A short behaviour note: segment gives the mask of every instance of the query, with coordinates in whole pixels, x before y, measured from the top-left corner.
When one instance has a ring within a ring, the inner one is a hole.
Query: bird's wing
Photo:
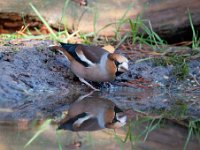
[[[68,52],[70,55],[71,56],[78,62],[84,66],[87,67],[91,66],[85,61],[81,60],[79,56],[77,55],[76,48],[80,45],[78,44],[72,44],[64,43],[60,42],[61,46],[63,49],[64,51],[65,49],[67,53]]]
[[[99,47],[95,46],[80,45],[76,48],[76,52],[82,60],[88,59],[86,60],[91,62],[91,64],[97,64],[99,63],[101,59],[104,54],[108,53],[107,51]]]
[[[94,116],[92,114],[85,112],[82,113],[77,115],[71,118],[70,118],[64,122],[63,122],[59,125],[58,130],[62,129],[67,130],[77,130],[80,126],[81,128],[81,126],[84,122],[88,120],[93,119]]]
[[[99,63],[101,59],[104,54],[108,53],[107,51],[99,47],[95,46],[90,46],[79,44],[72,44],[64,43],[60,43],[62,47],[63,48],[77,61],[86,67],[90,67],[95,65]]]

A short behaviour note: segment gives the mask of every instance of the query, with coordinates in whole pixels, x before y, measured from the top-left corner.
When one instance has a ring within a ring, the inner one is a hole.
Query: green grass
[[[62,150],[62,145],[60,141],[61,141],[60,138],[61,138],[60,133],[59,131],[56,131],[56,142],[57,140],[59,150]]]
[[[183,120],[187,119],[188,104],[183,101],[185,100],[174,99],[173,102],[173,104],[171,104],[170,108],[166,109],[160,109],[154,110],[150,113],[157,114],[162,114],[160,115],[164,118],[170,119],[174,119],[178,121],[179,120]]]
[[[63,20],[65,21],[64,28],[64,32],[68,38],[69,34],[67,26],[67,20],[64,20],[64,17],[69,4],[69,1],[71,0],[66,0],[64,4],[64,6],[62,10],[62,14],[61,19],[59,25],[60,25],[59,28],[59,32],[57,33],[60,33],[59,36],[62,35],[62,31],[60,30]]]
[[[35,36],[31,35],[31,33],[27,27],[27,36],[20,36],[23,38],[32,38],[49,39],[57,41],[67,41],[75,36],[83,40],[83,43],[88,44],[92,43],[94,44],[98,44],[99,33],[105,29],[111,26],[115,25],[115,29],[113,32],[115,33],[115,37],[113,40],[117,41],[117,43],[115,47],[117,48],[127,40],[131,39],[131,43],[134,47],[135,44],[140,44],[141,48],[143,44],[144,44],[156,49],[164,50],[162,46],[167,44],[167,42],[160,38],[158,34],[154,32],[150,21],[142,19],[142,17],[138,15],[135,19],[133,19],[127,18],[127,14],[135,4],[131,3],[120,19],[115,22],[112,22],[97,30],[96,26],[97,26],[98,22],[99,14],[96,7],[91,10],[91,13],[93,13],[93,32],[87,33],[78,33],[81,31],[74,31],[74,33],[70,34],[67,27],[67,22],[66,17],[64,17],[69,5],[69,0],[66,0],[63,7],[62,11],[62,15],[60,21],[58,29],[58,32],[55,32],[48,23],[42,16],[35,6],[31,3],[30,4],[31,9],[32,9],[41,21],[46,27],[48,30],[50,34],[48,35],[43,35]],[[195,30],[190,12],[188,11],[189,22],[192,30],[192,46],[193,50],[198,51],[200,51],[199,49],[200,43],[200,37],[198,37],[198,33]],[[129,25],[130,29],[131,30],[122,35],[121,30],[125,24]],[[64,27],[64,31],[61,31],[61,23],[65,21]],[[26,22],[23,18],[24,26],[26,26]],[[39,30],[36,28],[34,29],[40,34]],[[11,36],[11,38],[15,38],[17,37]]]
[[[134,5],[134,3],[131,4],[124,13],[120,19],[115,22],[112,22],[97,30],[96,26],[97,26],[99,15],[99,11],[98,13],[97,8],[92,9],[93,16],[93,32],[87,33],[79,33],[79,31],[75,31],[70,35],[68,31],[67,24],[67,20],[65,20],[64,29],[64,31],[61,31],[60,28],[61,24],[66,17],[64,17],[69,4],[69,0],[66,0],[64,6],[62,10],[62,14],[59,25],[59,31],[55,32],[48,23],[42,16],[35,6],[34,5],[30,3],[30,6],[35,13],[41,21],[46,27],[50,33],[49,35],[32,36],[30,32],[27,27],[28,35],[23,37],[25,38],[45,38],[54,40],[59,41],[63,41],[63,40],[67,41],[71,38],[75,36],[83,40],[83,43],[88,44],[92,43],[94,44],[98,44],[99,33],[105,29],[111,26],[115,25],[115,39],[112,40],[119,41],[116,43],[118,43],[115,47],[117,48],[127,40],[131,39],[131,42],[134,48],[134,45],[139,43],[142,48],[143,44],[147,45],[153,48],[154,49],[159,49],[163,51],[162,46],[167,44],[167,42],[160,38],[159,35],[154,32],[150,21],[142,19],[142,17],[138,15],[135,19],[126,18],[128,13]],[[193,38],[192,39],[192,48],[196,50],[197,49],[198,50],[200,43],[200,37],[199,39],[198,34],[195,30],[190,12],[188,10],[189,21],[191,26]],[[121,30],[122,28],[125,24],[129,25],[130,29],[131,30],[122,35]],[[39,33],[40,33],[38,29],[34,29]],[[24,19],[23,20],[23,21],[26,26],[26,23]]]
[[[184,120],[186,117],[187,112],[188,108],[187,104],[181,103],[179,103],[175,102],[177,103],[172,106],[171,107],[169,111],[165,112],[165,117],[169,118],[173,118],[177,120]]]
[[[10,40],[19,38],[24,37],[16,34],[0,34],[0,38],[1,40],[5,40],[9,41]]]
[[[153,61],[156,66],[164,66],[173,65],[173,69],[172,73],[178,78],[176,79],[182,80],[186,78],[186,77],[189,73],[189,68],[187,63],[186,60],[187,57],[181,55],[173,54],[171,55],[165,56],[158,58],[154,58]]]
[[[67,41],[71,38],[79,34],[79,31],[76,31],[71,34],[69,34],[66,23],[64,26],[64,29],[66,30],[62,31],[60,30],[61,26],[62,25],[59,25],[59,31],[57,32],[54,31],[45,19],[40,13],[35,6],[31,3],[29,3],[29,4],[31,8],[35,13],[37,16],[45,26],[46,27],[50,34],[44,35],[36,28],[35,29],[35,30],[39,35],[36,36],[32,35],[28,27],[26,30],[26,34],[24,35],[15,34],[11,34],[1,35],[2,40],[3,39],[10,40],[19,38],[30,39],[48,39],[56,41],[63,41],[63,40]],[[64,6],[63,11],[62,9],[62,14],[61,19],[59,24],[63,21],[65,10],[66,10],[68,6],[69,0],[66,0]],[[26,22],[23,16],[22,15],[24,26],[27,26]]]
[[[200,37],[198,37],[198,34],[195,30],[193,23],[191,14],[189,10],[188,9],[189,22],[191,27],[192,33],[192,48],[193,50],[199,48],[200,44]]]
[[[139,43],[141,44],[145,44],[153,48],[160,48],[161,45],[166,45],[166,41],[163,40],[153,31],[152,26],[150,21],[146,20],[142,20],[140,16],[137,16],[136,19],[132,20],[129,19],[129,22],[131,30],[132,44]]]
[[[45,131],[50,124],[51,123],[51,119],[46,120],[42,125],[41,125],[39,129],[31,139],[25,144],[24,148],[26,148],[36,139],[37,139],[38,136]]]
[[[121,17],[121,18],[117,20],[119,21],[116,21],[115,25],[115,29],[114,34],[115,32],[115,38],[117,41],[121,41],[123,38],[120,31],[121,31],[122,26],[127,23],[128,20],[127,17],[128,12],[130,11],[135,4],[136,3],[131,3],[127,9],[126,9],[124,13]]]
[[[128,124],[127,129],[128,127],[125,138],[123,139],[122,139],[116,134],[115,133],[115,138],[116,142],[120,145],[120,149],[124,149],[124,144],[129,141],[131,144],[131,148],[134,149],[135,142],[138,141],[138,136],[133,134],[133,127],[134,125],[132,121],[131,120]]]
[[[147,116],[145,117],[138,117],[138,119],[132,121],[132,120],[128,122],[127,127],[126,135],[124,139],[121,139],[116,133],[114,137],[116,141],[120,147],[120,149],[124,149],[124,144],[128,142],[130,142],[131,146],[131,149],[135,149],[135,143],[143,139],[144,143],[146,141],[150,133],[151,132],[160,127],[162,119],[162,117],[158,119],[152,118]]]
[[[135,149],[135,144],[141,141],[142,138],[144,143],[148,138],[148,137],[151,133],[153,131],[165,125],[165,117],[167,117],[170,122],[169,115],[169,114],[166,115],[167,112],[160,112],[161,116],[157,118],[150,117],[146,116],[147,117],[136,117],[137,119],[135,120],[128,121],[127,128],[123,129],[126,130],[126,135],[124,139],[120,138],[116,133],[114,136],[116,142],[120,147],[120,149],[125,149],[125,144],[129,143],[129,141],[131,145],[131,149]],[[187,126],[188,134],[185,141],[183,146],[183,150],[186,150],[189,143],[192,137],[196,137],[199,143],[200,143],[200,119],[197,119],[193,120],[189,120]],[[181,105],[179,106],[182,108],[176,108],[179,109],[175,113],[171,113],[170,117],[174,118],[174,116],[181,115],[185,115],[185,110],[186,110],[185,106]],[[184,116],[183,118],[179,117],[184,120]]]
[[[53,38],[57,40],[59,38],[57,36],[52,29],[45,19],[44,19],[37,9],[36,9],[32,3],[29,3],[29,4],[33,10],[42,22],[46,27],[52,36]]]
[[[188,134],[187,138],[186,139],[185,143],[183,147],[183,150],[186,150],[189,142],[193,134],[194,135],[197,137],[199,144],[200,142],[200,119],[195,120],[189,121]]]
[[[150,20],[143,20],[139,15],[134,19],[126,18],[127,14],[131,9],[134,4],[129,7],[118,21],[112,22],[97,30],[98,17],[99,15],[96,9],[93,10],[94,17],[93,18],[93,32],[85,34],[86,33],[78,33],[81,31],[76,31],[70,34],[68,30],[67,25],[68,24],[64,25],[64,31],[61,31],[59,26],[59,31],[55,32],[33,4],[29,3],[31,8],[46,27],[50,33],[49,35],[45,35],[33,36],[27,28],[28,34],[27,36],[23,36],[15,34],[1,35],[2,40],[10,40],[20,38],[39,38],[44,39],[48,38],[57,41],[63,41],[64,38],[67,41],[74,36],[78,36],[82,39],[84,44],[96,43],[99,36],[100,32],[109,27],[115,25],[115,29],[114,31],[115,35],[114,40],[118,43],[115,47],[117,48],[127,40],[131,41],[132,46],[139,43],[141,46],[144,44],[154,48],[158,48],[164,50],[159,46],[165,45],[167,42],[160,38],[158,34],[154,32]],[[123,143],[130,142],[133,150],[135,142],[139,141],[143,136],[145,142],[151,132],[156,129],[160,127],[163,119],[162,117],[158,119],[153,118],[149,117],[143,117],[145,118],[140,118],[136,121],[131,121],[128,123],[126,136],[123,140],[119,136],[115,135],[116,142],[119,144],[121,149],[125,148]],[[174,66],[173,73],[178,79],[184,79],[188,75],[189,69],[186,61],[186,57],[184,56],[174,54],[167,56],[163,57],[154,59],[154,64],[165,66],[172,65]],[[189,122],[188,133],[183,149],[185,150],[193,134],[200,140],[200,120],[194,120]],[[184,104],[178,104],[173,107],[170,112],[165,112],[166,117],[180,117],[179,119],[184,118],[188,107]],[[198,50],[200,43],[200,38],[194,27],[191,15],[189,11],[188,15],[193,37],[192,38],[192,50]],[[47,120],[30,140],[26,143],[25,147],[27,147],[45,130],[48,125],[50,120]],[[65,12],[69,4],[69,0],[66,0],[63,8],[60,23],[63,22]],[[131,30],[123,35],[120,32],[124,24],[128,24]],[[136,134],[134,133],[135,129],[145,123],[146,125],[143,130]],[[58,149],[62,150],[62,146],[60,142],[60,137],[59,132],[57,133]],[[89,133],[85,139],[90,143],[94,143],[92,138]],[[39,33],[40,34],[38,29],[34,29]],[[27,23],[23,20],[25,25]],[[93,40],[90,38],[93,37]]]

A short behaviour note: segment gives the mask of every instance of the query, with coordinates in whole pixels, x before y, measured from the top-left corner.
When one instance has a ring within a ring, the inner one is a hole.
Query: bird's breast
[[[73,73],[77,76],[85,79],[91,81],[102,82],[106,82],[114,80],[115,76],[115,74],[108,74],[110,73],[105,70],[107,69],[102,69],[101,67],[97,65],[90,67],[85,67],[79,63],[75,62],[71,62],[71,69]]]
[[[86,73],[85,79],[92,81],[102,82],[106,82],[114,80],[115,76],[114,74],[108,74],[110,73],[104,70],[100,70],[99,68],[91,67],[92,68],[87,68]]]
[[[97,64],[93,66],[89,67],[86,67],[76,61],[73,61],[70,63],[72,72],[77,76],[85,79],[91,81],[102,82],[106,82],[111,81],[115,79],[115,74],[114,72],[110,72],[106,69],[108,69],[105,63],[105,65],[100,64],[102,65]]]

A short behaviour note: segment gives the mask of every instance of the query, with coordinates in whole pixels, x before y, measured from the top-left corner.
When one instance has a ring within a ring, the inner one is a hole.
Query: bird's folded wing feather
[[[82,61],[79,55],[82,55],[80,54],[78,55],[76,51],[76,50],[79,45],[80,44],[72,44],[64,43],[60,42],[61,45],[63,49],[67,51],[75,60],[81,64],[86,67],[89,67],[91,65],[87,63],[89,62],[83,60],[82,58]]]
[[[86,62],[91,66],[95,65],[96,64],[100,63],[100,61],[101,59],[104,54],[108,53],[108,52],[101,48],[96,46],[89,46],[83,45],[79,45],[78,47],[77,45],[76,52],[77,54],[82,61]]]
[[[63,48],[69,53],[70,53],[71,57],[72,55],[74,59],[86,67],[90,67],[95,65],[99,63],[101,59],[104,54],[108,53],[108,52],[101,48],[96,46],[89,46],[78,44],[72,44],[64,43],[60,43],[62,47]]]

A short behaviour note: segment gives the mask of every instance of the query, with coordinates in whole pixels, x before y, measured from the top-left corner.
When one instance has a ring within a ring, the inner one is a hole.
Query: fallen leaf
[[[114,53],[115,49],[112,45],[106,45],[102,47],[102,48],[106,50],[110,53]]]

